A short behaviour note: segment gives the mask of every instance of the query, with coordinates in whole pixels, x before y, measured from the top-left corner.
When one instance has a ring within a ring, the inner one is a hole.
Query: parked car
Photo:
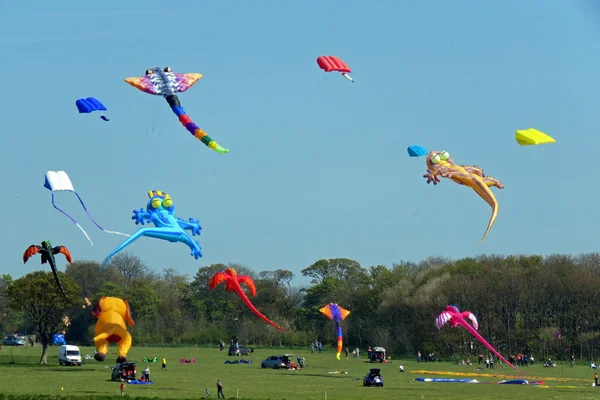
[[[58,358],[60,365],[72,365],[81,366],[82,361],[81,356],[80,350],[77,346],[71,345],[61,345],[59,349]]]
[[[279,356],[272,356],[266,359],[261,362],[261,368],[274,368],[272,369],[286,368],[292,359],[292,354],[286,354]]]
[[[247,356],[251,354],[249,353],[253,353],[253,348],[248,348],[244,346],[242,346],[230,345],[228,352],[228,356],[244,355]]]
[[[8,336],[4,341],[3,339],[2,345],[9,346],[25,346],[25,341],[22,339],[15,336]]]
[[[122,379],[125,381],[132,380],[136,379],[136,362],[123,362],[118,364],[114,367],[112,367],[111,376],[111,380],[118,381]]]
[[[385,348],[376,346],[371,353],[371,362],[377,362],[382,363],[386,361],[386,352]]]
[[[363,386],[370,386],[383,387],[384,383],[383,378],[380,373],[380,369],[376,368],[372,368],[366,376],[364,377],[363,382]]]

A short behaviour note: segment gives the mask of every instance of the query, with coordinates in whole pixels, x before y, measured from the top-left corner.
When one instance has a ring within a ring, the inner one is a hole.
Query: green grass
[[[130,350],[129,360],[138,362],[138,375],[148,364],[154,385],[126,385],[126,395],[165,399],[199,399],[204,397],[205,388],[210,388],[211,398],[216,399],[216,381],[219,377],[224,383],[224,393],[229,398],[235,398],[239,391],[239,398],[252,399],[388,399],[392,398],[425,400],[442,399],[594,399],[600,397],[600,388],[591,387],[594,371],[582,364],[572,368],[567,363],[555,369],[544,368],[540,365],[523,368],[529,375],[545,381],[545,386],[442,383],[428,383],[412,381],[416,377],[444,377],[410,372],[420,370],[487,374],[490,370],[474,371],[474,366],[457,366],[449,362],[417,364],[414,360],[402,360],[407,372],[398,373],[398,360],[393,359],[391,364],[372,364],[381,369],[385,384],[385,388],[366,388],[362,386],[362,379],[372,365],[361,360],[352,359],[337,361],[333,352],[311,354],[309,350],[257,349],[251,356],[253,365],[226,365],[224,359],[235,359],[213,348],[167,348],[137,347]],[[41,351],[39,347],[4,348],[0,352],[0,393],[8,395],[64,395],[89,397],[119,395],[118,383],[110,381],[110,368],[116,358],[116,349],[112,346],[106,362],[101,363],[91,360],[83,367],[60,367],[57,360],[58,346],[50,349],[49,365],[43,366],[37,365]],[[306,357],[307,368],[300,371],[260,369],[260,361],[271,355],[287,353]],[[160,371],[160,363],[141,364],[143,356],[160,358],[164,355],[168,361],[168,371]],[[473,377],[481,382],[499,382],[502,374],[512,374],[510,367],[494,370],[498,377]],[[179,364],[181,357],[195,358],[196,364]],[[80,347],[83,354],[93,354],[93,347]],[[346,370],[347,375],[329,373]],[[565,377],[565,381],[544,379]]]

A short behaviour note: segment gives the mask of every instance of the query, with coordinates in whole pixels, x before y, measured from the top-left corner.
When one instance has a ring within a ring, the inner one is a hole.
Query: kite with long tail
[[[256,288],[254,282],[250,276],[240,276],[234,268],[229,268],[224,272],[218,272],[211,277],[209,283],[210,290],[212,290],[222,282],[226,282],[225,291],[236,292],[248,308],[256,315],[264,321],[276,328],[282,331],[286,331],[274,323],[261,313],[250,301],[241,286],[242,283],[248,287],[252,296],[256,296]]]
[[[440,313],[436,319],[436,326],[439,330],[448,322],[452,328],[461,326],[468,330],[471,334],[477,338],[479,342],[483,344],[488,349],[500,359],[516,371],[520,373],[520,371],[509,362],[499,353],[477,332],[478,326],[477,317],[469,311],[465,311],[461,313],[457,306],[453,305],[448,305],[445,310]],[[472,322],[473,326],[467,323],[465,319],[469,319]]]
[[[72,257],[68,249],[64,246],[60,245],[61,246],[52,247],[50,241],[42,241],[41,246],[37,245],[30,245],[25,251],[23,255],[23,262],[26,263],[30,257],[36,254],[41,254],[41,264],[48,263],[50,266],[60,291],[64,297],[69,303],[73,304],[65,293],[59,278],[55,259],[54,255],[59,254],[63,254],[69,263],[72,263]]]
[[[229,150],[222,147],[216,142],[194,123],[181,106],[178,98],[175,93],[184,92],[196,83],[202,76],[202,74],[196,73],[180,73],[172,72],[170,67],[161,68],[156,67],[151,69],[146,69],[146,75],[142,77],[126,78],[125,81],[134,87],[146,93],[154,95],[162,95],[166,100],[177,117],[183,126],[195,137],[210,148],[220,153],[227,153]]]
[[[74,218],[55,205],[55,192],[60,191],[68,191],[72,192],[76,195],[87,215],[98,228],[107,233],[115,234],[130,237],[127,234],[114,231],[105,230],[91,216],[79,194],[75,191],[72,183],[65,171],[48,171],[45,176],[45,182],[44,187],[52,192],[52,206],[66,216],[80,229],[93,247],[93,242],[85,231]]]
[[[323,314],[335,322],[337,330],[337,352],[336,357],[339,361],[342,350],[343,344],[343,338],[342,334],[341,321],[345,319],[351,312],[341,307],[336,303],[331,303],[318,310]]]

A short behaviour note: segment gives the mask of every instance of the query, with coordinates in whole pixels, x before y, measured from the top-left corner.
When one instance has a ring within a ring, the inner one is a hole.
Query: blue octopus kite
[[[198,220],[190,218],[189,222],[175,217],[175,208],[172,200],[168,194],[160,191],[149,191],[148,195],[150,199],[145,210],[142,208],[133,211],[134,215],[132,217],[136,224],[154,223],[155,228],[140,228],[132,235],[109,254],[102,264],[102,269],[110,259],[120,251],[136,240],[143,236],[165,240],[172,242],[181,242],[187,245],[191,250],[191,254],[196,259],[202,256],[200,245],[184,230],[190,230],[193,235],[200,235],[201,227]]]

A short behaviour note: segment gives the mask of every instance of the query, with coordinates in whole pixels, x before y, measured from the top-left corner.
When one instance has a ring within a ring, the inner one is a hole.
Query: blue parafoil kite
[[[90,113],[96,111],[106,111],[107,109],[100,101],[92,97],[84,98],[76,100],[76,105],[80,113]],[[105,121],[110,121],[103,113],[100,117]]]
[[[407,149],[408,153],[410,157],[418,157],[423,156],[428,154],[428,151],[424,148],[423,147],[418,145],[413,145],[415,146],[409,146]]]

